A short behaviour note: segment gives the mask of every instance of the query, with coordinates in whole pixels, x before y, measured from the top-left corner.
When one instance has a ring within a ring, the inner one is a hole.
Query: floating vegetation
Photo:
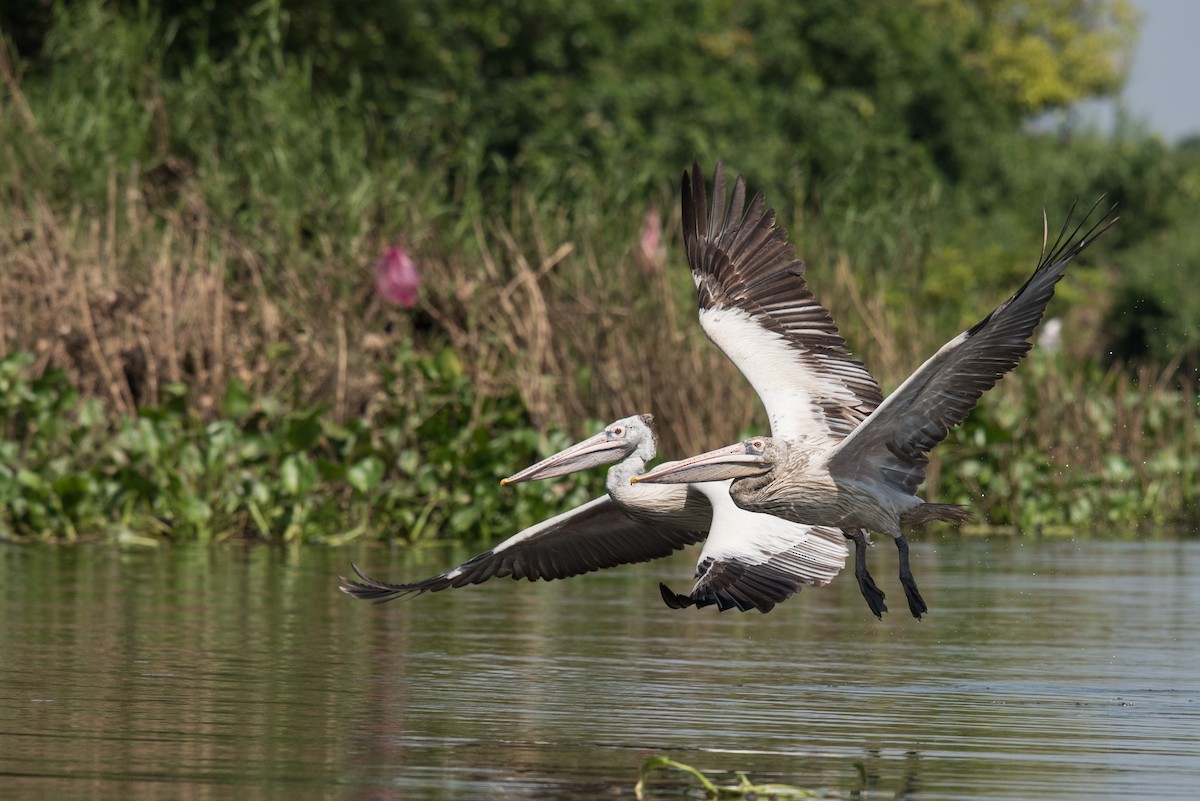
[[[645,785],[647,776],[653,771],[663,769],[671,769],[681,771],[694,777],[702,785],[708,798],[779,799],[816,798],[829,798],[836,797],[836,792],[825,789],[812,789],[783,784],[753,784],[744,773],[737,773],[738,783],[733,785],[718,785],[706,776],[697,768],[666,757],[656,756],[646,760],[640,768],[638,780],[635,786],[635,794],[639,801],[645,798]]]

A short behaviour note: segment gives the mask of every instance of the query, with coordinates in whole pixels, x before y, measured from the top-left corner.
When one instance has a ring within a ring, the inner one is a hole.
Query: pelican
[[[457,567],[426,580],[408,584],[390,584],[370,578],[354,567],[360,581],[341,578],[341,589],[356,597],[383,602],[413,594],[479,583],[493,577],[558,579],[620,564],[656,559],[692,542],[706,541],[696,567],[695,585],[689,595],[678,594],[660,583],[662,598],[672,608],[715,605],[720,609],[758,610],[765,613],[806,586],[825,586],[841,571],[849,552],[839,529],[798,525],[773,516],[740,510],[729,497],[728,482],[696,485],[634,485],[631,481],[656,456],[657,446],[651,415],[628,416],[609,425],[595,435],[501,481],[509,484],[555,477],[610,463],[606,484],[610,494],[530,528]]]
[[[889,534],[898,547],[900,580],[912,615],[919,619],[927,609],[913,578],[903,526],[938,520],[961,524],[970,514],[962,506],[926,503],[915,493],[924,480],[929,452],[971,411],[981,395],[1008,373],[1031,347],[1030,339],[1069,263],[1117,222],[1110,209],[1080,237],[1099,201],[1069,235],[1073,206],[1052,248],[1044,252],[1033,274],[1015,294],[970,328],[948,342],[849,432],[831,424],[855,418],[836,397],[847,380],[861,379],[863,366],[849,357],[828,313],[807,290],[801,266],[793,268],[791,285],[755,279],[755,266],[777,277],[779,264],[755,265],[733,255],[702,262],[697,276],[701,323],[724,350],[745,353],[741,368],[771,409],[764,390],[786,398],[788,421],[786,428],[772,417],[773,436],[756,438],[664,466],[630,480],[636,483],[731,481],[730,494],[737,506],[804,524],[835,526],[852,531],[864,529]],[[717,216],[689,236],[740,243],[746,223]],[[887,609],[865,566],[864,540],[856,539],[856,573],[864,596],[877,616]],[[806,319],[810,327],[786,337],[777,332],[776,319]]]

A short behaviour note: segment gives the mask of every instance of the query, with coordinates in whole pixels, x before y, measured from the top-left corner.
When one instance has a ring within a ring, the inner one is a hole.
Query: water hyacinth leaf
[[[164,385],[162,389],[162,397],[159,408],[163,412],[176,417],[184,415],[187,411],[189,389],[188,385],[182,382],[172,382]]]
[[[444,379],[450,379],[459,377],[463,375],[463,369],[461,361],[456,350],[451,347],[444,347],[438,353],[436,359],[436,364],[438,376]]]
[[[53,489],[65,508],[71,508],[93,493],[95,483],[91,476],[83,473],[69,473],[57,477],[53,482]]]
[[[381,483],[385,469],[385,465],[379,458],[372,456],[359,461],[346,472],[346,479],[351,486],[364,494],[376,488]]]
[[[237,447],[238,430],[231,420],[218,420],[206,426],[205,431],[207,441],[206,453],[208,464],[213,465],[220,461],[225,461],[227,456],[223,451]]]
[[[193,495],[187,495],[182,501],[180,506],[182,519],[186,522],[199,529],[205,528],[213,515],[213,510],[209,503],[199,496]]]
[[[254,480],[250,485],[247,495],[248,500],[251,505],[262,506],[266,506],[270,504],[272,499],[272,492],[265,482],[258,480]]]
[[[46,481],[38,474],[25,468],[22,468],[17,471],[17,484],[28,490],[36,492],[44,492],[46,488]]]
[[[405,450],[396,457],[395,464],[403,474],[411,476],[417,473],[420,467],[420,455],[414,450]]]
[[[361,424],[362,421],[356,420],[352,420],[345,424],[332,421],[323,421],[321,426],[326,437],[333,440],[342,441],[351,441],[355,437],[355,433],[351,428]]]
[[[286,493],[294,496],[304,494],[312,490],[317,480],[317,472],[315,467],[304,455],[292,454],[285,458],[280,468],[280,477],[283,488]]]
[[[235,419],[241,419],[248,415],[252,407],[252,399],[244,384],[236,378],[229,380],[228,386],[220,405],[221,411],[225,416]]]
[[[103,425],[106,421],[105,409],[103,404],[98,398],[86,398],[79,405],[76,418],[80,426],[86,429],[91,429]]]
[[[257,398],[256,408],[260,416],[266,419],[270,419],[282,416],[286,410],[284,404],[276,397],[269,395],[262,395]],[[318,414],[321,410],[313,409],[312,414]]]
[[[307,414],[290,422],[287,428],[287,442],[294,448],[298,450],[309,450],[317,444],[321,434],[321,424],[318,419],[319,410],[314,410]]]
[[[337,482],[347,479],[348,468],[342,462],[332,459],[324,457],[318,457],[316,461],[317,470],[321,480],[327,482]]]
[[[449,521],[450,527],[453,531],[461,533],[471,530],[479,520],[479,510],[471,505],[466,505],[460,507],[451,514]]]

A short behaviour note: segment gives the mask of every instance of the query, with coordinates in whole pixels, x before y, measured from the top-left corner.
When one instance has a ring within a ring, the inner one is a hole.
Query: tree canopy
[[[1129,0],[919,0],[918,4],[937,30],[954,38],[965,63],[979,71],[988,86],[1010,108],[1019,113],[1033,113],[1063,107],[1083,99],[1116,93],[1124,82],[1137,33],[1138,13]]]

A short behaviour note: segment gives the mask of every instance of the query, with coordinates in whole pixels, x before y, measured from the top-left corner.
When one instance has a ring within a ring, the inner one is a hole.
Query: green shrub
[[[154,534],[203,539],[245,536],[275,541],[342,541],[359,535],[411,541],[434,537],[484,541],[498,539],[604,491],[602,471],[565,482],[524,485],[502,492],[497,481],[532,462],[543,452],[568,444],[560,437],[545,441],[525,424],[519,399],[479,399],[447,358],[399,357],[381,403],[390,410],[374,420],[333,421],[323,408],[289,411],[272,399],[252,399],[234,382],[222,402],[222,417],[207,423],[190,406],[186,388],[176,384],[161,404],[110,425],[97,400],[81,400],[58,370],[27,379],[31,356],[17,353],[0,360],[0,417],[6,422],[0,448],[0,527],[9,537],[47,539],[103,536],[127,540]]]

